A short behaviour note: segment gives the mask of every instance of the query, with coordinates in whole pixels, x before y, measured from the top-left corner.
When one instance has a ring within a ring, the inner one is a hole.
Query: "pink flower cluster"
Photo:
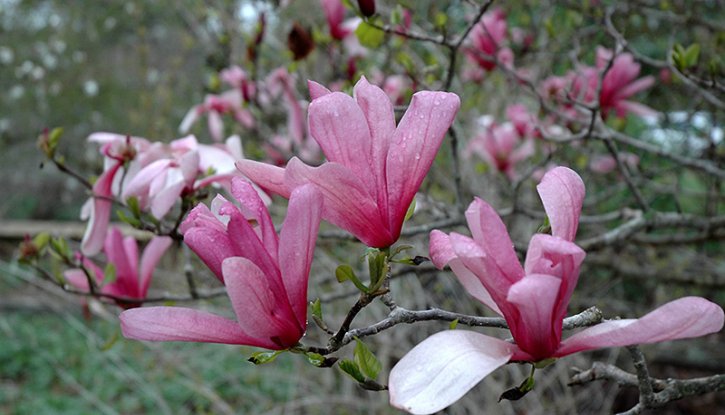
[[[110,231],[106,237],[103,249],[108,261],[113,267],[115,271],[115,280],[111,281],[106,277],[104,270],[100,268],[92,261],[80,255],[81,263],[90,276],[98,286],[101,293],[130,299],[139,300],[145,299],[151,280],[153,272],[158,262],[172,242],[171,238],[163,236],[157,236],[151,239],[144,251],[139,263],[138,247],[136,240],[132,237],[123,237],[119,229],[114,227]],[[76,268],[64,271],[64,277],[67,282],[85,292],[89,291],[89,281],[83,269]],[[140,303],[133,303],[116,300],[119,306],[126,309],[140,306]]]
[[[516,177],[515,169],[516,164],[528,158],[534,154],[535,150],[534,138],[536,134],[536,120],[522,104],[516,104],[508,107],[506,113],[509,122],[498,124],[489,117],[483,117],[483,131],[469,142],[467,148],[467,154],[475,154],[487,162],[491,169],[504,173],[512,180]]]
[[[433,263],[440,268],[449,265],[461,283],[472,296],[505,318],[513,337],[513,343],[466,330],[450,330],[435,334],[412,349],[391,371],[389,380],[390,404],[416,414],[429,414],[445,408],[457,400],[492,371],[510,361],[538,362],[592,349],[650,343],[701,336],[718,331],[723,327],[723,310],[717,305],[699,297],[686,297],[667,303],[639,319],[612,320],[583,330],[562,341],[562,324],[570,299],[579,277],[579,270],[586,253],[573,242],[576,234],[585,191],[583,182],[576,173],[566,167],[558,167],[548,171],[537,188],[550,221],[552,234],[537,234],[531,238],[523,268],[519,262],[505,226],[493,208],[481,199],[476,199],[465,213],[473,238],[455,233],[448,235],[436,230],[431,233],[430,253]]]
[[[81,246],[82,252],[88,256],[98,253],[102,248],[109,223],[113,200],[124,202],[131,197],[136,197],[141,210],[150,212],[158,220],[168,213],[183,194],[189,193],[214,183],[227,185],[233,176],[239,176],[234,163],[243,158],[241,140],[236,136],[232,136],[223,144],[211,145],[199,144],[194,136],[177,139],[168,144],[112,133],[94,133],[87,139],[101,144],[101,152],[104,156],[104,171],[93,185],[93,195],[82,208],[81,217],[89,221]]]

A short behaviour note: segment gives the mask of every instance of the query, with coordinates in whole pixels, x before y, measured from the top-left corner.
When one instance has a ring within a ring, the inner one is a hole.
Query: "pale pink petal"
[[[576,172],[566,167],[559,166],[548,171],[542,179],[537,188],[550,222],[553,236],[557,236],[569,241],[574,241],[578,226],[585,190],[584,183]]]
[[[81,269],[76,268],[74,269],[69,269],[63,272],[63,277],[67,282],[81,291],[88,292],[89,288],[88,280],[85,274]]]
[[[505,225],[493,207],[483,200],[479,198],[475,198],[466,211],[465,214],[473,238],[491,260],[495,262],[500,271],[506,276],[507,280],[513,283],[523,277],[524,273],[514,249],[514,247]]]
[[[386,247],[392,245],[397,238],[393,238],[388,229],[387,225],[381,215],[375,200],[362,185],[358,176],[340,164],[329,162],[315,168],[306,165],[297,158],[292,158],[288,164],[286,170],[286,183],[290,189],[309,182],[315,185],[324,197],[323,218],[341,228],[347,230],[367,245],[373,247]]]
[[[287,296],[300,326],[306,327],[307,293],[308,279],[313,258],[319,225],[322,213],[322,195],[314,186],[308,184],[295,189],[291,195],[286,216],[280,232],[279,259],[279,264]]]
[[[191,126],[195,123],[199,116],[200,112],[201,106],[194,106],[188,111],[182,120],[179,127],[179,132],[182,134],[186,134],[190,130]]]
[[[179,200],[183,190],[186,187],[184,181],[176,181],[178,182],[168,185],[159,192],[154,194],[150,206],[152,215],[157,219],[160,219],[169,212],[177,200]]]
[[[101,175],[93,186],[93,193],[89,221],[81,243],[81,250],[85,256],[90,256],[95,255],[102,249],[111,214],[112,202],[110,199],[113,195],[111,189],[114,178],[116,174],[123,164],[117,163]]]
[[[332,93],[329,89],[322,85],[314,81],[308,80],[307,83],[311,100],[314,100],[323,96]]]
[[[430,258],[432,262],[437,268],[442,269],[453,259],[457,257],[451,244],[449,236],[439,230],[434,230],[430,232],[429,252]]]
[[[137,340],[154,341],[175,341],[198,342],[248,345],[265,347],[267,343],[262,344],[252,337],[245,334],[236,322],[210,313],[192,309],[179,307],[145,307],[126,310],[120,315],[121,329],[124,337]]]
[[[514,339],[519,348],[528,353],[537,360],[549,357],[556,351],[560,341],[560,330],[558,334],[554,326],[554,316],[557,306],[556,302],[561,283],[561,279],[549,275],[539,274],[532,274],[525,277],[511,286],[508,294],[507,301],[515,305],[519,315],[516,319],[507,319]]]
[[[432,414],[453,404],[490,373],[507,362],[513,353],[514,346],[501,340],[474,332],[461,330],[450,330],[437,333],[420,343],[401,359],[391,371],[388,382],[391,405],[414,414]]]
[[[311,135],[320,146],[328,161],[338,163],[349,169],[363,185],[370,195],[375,197],[375,176],[377,172],[372,172],[373,161],[371,136],[367,121],[361,109],[353,98],[345,93],[334,92],[313,100],[308,109],[309,129]]]
[[[152,238],[146,247],[141,258],[139,269],[139,287],[141,298],[146,296],[153,272],[161,258],[172,243],[172,239],[167,236],[157,236]]]
[[[221,142],[223,138],[224,132],[224,127],[222,119],[220,114],[216,111],[209,111],[207,115],[208,127],[211,137],[217,142]]]
[[[282,349],[295,345],[304,332],[304,328],[298,323],[284,291],[277,290],[270,280],[276,277],[266,274],[250,260],[240,257],[232,257],[224,260],[222,264],[224,278],[229,296],[240,326],[244,332],[258,341],[261,346],[271,349]]]
[[[437,153],[446,132],[451,125],[460,105],[460,99],[454,93],[423,91],[415,94],[407,110],[394,133],[386,161],[387,188],[389,205],[388,214],[391,231],[397,239],[404,217],[415,194],[418,190],[430,167]]]
[[[628,98],[637,93],[649,88],[655,84],[655,78],[652,76],[645,76],[630,83],[617,91],[617,97]]]
[[[153,162],[142,168],[124,187],[122,197],[125,200],[131,196],[142,197],[148,196],[149,190],[152,182],[162,176],[170,167],[173,161],[169,159],[161,159]]]
[[[457,258],[455,258],[448,263],[451,269],[469,294],[498,314],[503,316],[503,313],[483,284],[479,278],[465,266],[461,260]]]
[[[623,116],[627,113],[631,113],[635,115],[642,116],[655,116],[659,114],[659,112],[652,108],[643,104],[631,101],[620,101],[616,104],[616,108],[619,114],[621,111],[621,116]]]
[[[244,159],[236,162],[235,164],[238,170],[258,186],[273,193],[279,194],[281,197],[289,198],[291,191],[285,184],[284,178],[286,169],[264,163]]]
[[[724,319],[723,308],[701,297],[685,297],[668,303],[656,309],[639,319],[619,320],[609,321],[584,330],[564,340],[556,354],[556,358],[581,351],[602,348],[654,343],[671,340],[697,337],[717,332],[722,329]]]

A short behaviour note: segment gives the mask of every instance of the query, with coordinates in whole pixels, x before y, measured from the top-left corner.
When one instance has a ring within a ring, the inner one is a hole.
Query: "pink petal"
[[[388,201],[388,215],[393,236],[397,239],[407,210],[427,173],[437,153],[446,132],[451,125],[460,105],[460,99],[454,93],[423,91],[415,94],[406,112],[400,122],[392,138],[386,162]]]
[[[351,171],[363,185],[371,195],[375,195],[375,177],[383,172],[370,171],[373,165],[371,136],[367,121],[361,109],[353,98],[343,93],[334,92],[315,99],[310,105],[308,111],[309,126],[310,134],[320,146],[328,161],[339,163]]]
[[[557,307],[554,313],[555,330],[559,339],[561,337],[562,321],[565,316],[572,293],[577,284],[581,265],[585,257],[586,253],[575,244],[554,236],[542,234],[535,234],[530,241],[525,263],[526,274],[544,274],[556,277],[562,281],[556,300]]]
[[[475,198],[466,211],[465,215],[474,240],[483,250],[486,256],[496,263],[497,267],[510,283],[514,283],[523,277],[524,273],[505,225],[493,207],[480,198]]]
[[[563,341],[560,348],[556,353],[556,358],[581,351],[602,348],[654,343],[663,341],[697,337],[720,331],[723,327],[724,315],[721,307],[703,298],[697,297],[686,297],[667,303],[638,319],[618,320],[609,321],[584,330]]]
[[[307,290],[309,274],[313,258],[317,235],[322,212],[322,197],[318,190],[312,185],[305,185],[295,189],[291,195],[286,216],[280,234],[279,263],[285,289],[299,325],[304,328],[306,326]]]
[[[110,218],[112,203],[109,199],[113,196],[111,190],[114,178],[116,174],[123,164],[117,163],[101,175],[93,186],[93,192],[89,223],[88,224],[81,245],[81,250],[85,256],[91,256],[97,254],[101,249],[103,245]]]
[[[388,153],[390,142],[396,129],[394,112],[392,103],[383,90],[369,83],[364,76],[354,86],[354,97],[367,122],[372,142],[371,162],[373,163],[370,167],[375,177],[379,206],[387,206],[387,186],[385,172],[386,157]]]
[[[457,257],[451,244],[449,236],[439,230],[434,230],[430,232],[429,252],[430,258],[432,262],[437,268],[442,269],[453,259]]]
[[[117,278],[117,283],[131,287],[137,284],[137,262],[131,262],[127,256],[122,233],[117,227],[112,227],[107,236],[104,247],[104,252],[109,260],[115,267]],[[130,295],[135,293],[127,292]],[[136,252],[135,258],[138,257]]]
[[[150,206],[152,215],[157,219],[163,218],[180,198],[183,191],[186,186],[182,180],[166,186],[159,192],[154,194]]]
[[[238,170],[253,182],[264,189],[280,195],[288,199],[292,191],[284,183],[285,169],[276,166],[245,159],[236,162],[235,164]]]
[[[314,100],[323,96],[332,93],[329,89],[318,83],[314,81],[308,80],[307,83],[311,100]]]
[[[260,237],[266,251],[270,254],[275,262],[277,261],[278,243],[278,237],[273,223],[266,205],[252,185],[247,181],[241,178],[234,178],[232,181],[231,193],[240,203],[244,210],[243,211],[245,218],[256,220]]]
[[[345,167],[339,164],[329,162],[315,168],[306,165],[297,158],[292,158],[288,164],[286,170],[286,182],[289,189],[309,182],[315,185],[322,194],[324,199],[323,218],[341,228],[347,230],[367,245],[373,247],[386,247],[392,245],[395,241],[388,229],[387,224],[381,217],[380,211],[373,198],[363,186],[358,177]]]
[[[585,190],[584,183],[576,172],[568,168],[560,166],[550,170],[543,177],[537,188],[550,222],[553,236],[557,236],[569,241],[574,241],[578,226]]]
[[[660,113],[654,109],[643,104],[631,101],[619,101],[616,106],[617,111],[623,113],[622,115],[626,115],[626,113],[631,113],[635,115],[642,116],[655,116]]]
[[[257,266],[248,259],[240,257],[232,257],[224,260],[222,266],[224,278],[229,296],[240,326],[244,332],[255,339],[260,346],[272,349],[282,349],[295,345],[304,333],[304,328],[298,323],[289,303],[286,293],[277,289],[271,280],[280,276],[267,275]]]
[[[172,160],[168,159],[161,159],[153,162],[144,167],[128,182],[123,190],[122,197],[124,200],[131,196],[142,197],[148,196],[152,181],[164,175],[170,167]]]
[[[266,347],[252,337],[245,334],[236,322],[213,314],[193,309],[178,307],[144,307],[126,310],[120,314],[121,329],[124,337],[137,340],[154,341],[182,341],[248,345]]]
[[[208,126],[210,133],[215,142],[221,142],[223,138],[224,132],[224,127],[223,122],[221,116],[218,112],[212,110],[208,112],[207,116]]]
[[[557,306],[556,302],[561,283],[560,279],[549,275],[539,274],[532,274],[525,277],[511,286],[506,300],[515,305],[519,313],[518,318],[513,319],[507,318],[514,339],[519,348],[528,353],[537,360],[548,358],[555,352],[559,345],[561,333],[556,331],[553,317]]]
[[[199,116],[200,112],[199,110],[201,106],[194,106],[188,111],[182,120],[179,127],[179,131],[181,134],[185,134],[189,131],[191,127],[197,120]]]
[[[64,271],[63,276],[67,282],[81,291],[87,292],[89,289],[88,280],[85,274],[81,269],[76,268]]]
[[[140,275],[139,280],[141,298],[146,296],[153,272],[161,258],[172,243],[172,238],[165,236],[155,236],[146,247],[141,258],[139,270]]]
[[[490,373],[507,362],[513,353],[514,346],[501,340],[474,332],[459,330],[450,330],[437,333],[420,343],[403,357],[390,372],[389,381],[390,404],[396,407],[414,414],[431,414],[445,408],[458,400]]]
[[[626,86],[618,91],[616,95],[625,99],[630,97],[635,94],[639,92],[649,88],[655,84],[655,78],[652,76],[646,76],[630,83]]]
[[[430,235],[430,247],[429,249],[431,260],[435,266],[441,269],[446,265],[449,265],[461,284],[462,284],[469,294],[499,314],[502,314],[499,308],[477,276],[464,266],[462,262],[457,256],[450,241],[450,237],[444,233],[438,230],[433,230]]]

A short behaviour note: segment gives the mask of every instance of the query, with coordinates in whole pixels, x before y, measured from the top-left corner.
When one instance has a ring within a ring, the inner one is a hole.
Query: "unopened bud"
[[[361,12],[365,17],[370,17],[375,14],[376,9],[375,0],[358,0],[358,4]]]

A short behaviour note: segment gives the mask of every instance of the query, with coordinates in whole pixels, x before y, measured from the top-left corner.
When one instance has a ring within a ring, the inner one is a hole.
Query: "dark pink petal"
[[[265,163],[244,159],[236,162],[235,164],[238,170],[258,186],[288,199],[292,190],[287,188],[284,181],[285,169]]]
[[[367,245],[373,247],[386,247],[391,245],[396,241],[391,235],[386,223],[382,218],[378,207],[374,199],[362,185],[359,179],[350,170],[339,164],[329,162],[315,168],[306,165],[297,158],[292,158],[288,164],[286,170],[286,182],[288,187],[292,188],[309,182],[315,185],[322,194],[324,199],[323,210],[323,218],[341,228],[347,230]]]
[[[291,195],[286,216],[280,232],[279,259],[279,264],[284,286],[290,303],[297,318],[300,327],[306,327],[307,292],[309,273],[313,258],[316,240],[322,213],[322,194],[312,185],[308,184],[295,189]]]
[[[576,172],[568,168],[560,166],[548,171],[542,179],[537,188],[550,222],[553,236],[557,236],[569,241],[574,241],[578,226],[585,190],[584,183]]]
[[[249,345],[253,346],[266,347],[267,341],[262,344],[252,337],[245,334],[236,322],[213,314],[193,309],[178,307],[145,307],[126,310],[120,315],[121,329],[124,337],[137,340],[154,341],[181,341]]]
[[[642,317],[638,319],[618,320],[609,321],[584,330],[564,340],[555,357],[559,357],[582,351],[602,348],[654,343],[658,342],[702,336],[720,331],[723,327],[724,315],[721,307],[703,298],[697,297],[685,297],[665,304]]]
[[[277,262],[278,242],[278,237],[268,210],[264,202],[260,197],[257,191],[249,182],[241,178],[234,178],[232,181],[231,193],[239,202],[242,207],[245,218],[254,220],[258,223],[254,227],[258,227],[260,238],[268,254]]]
[[[308,80],[307,83],[310,95],[310,100],[314,100],[323,96],[332,93],[329,89],[318,83],[314,81]]]
[[[104,242],[106,233],[110,219],[112,204],[112,184],[115,176],[122,165],[119,161],[117,163],[105,171],[98,179],[93,187],[93,199],[91,205],[88,224],[81,243],[81,250],[85,256],[90,256],[95,255],[102,249]]]
[[[256,339],[262,347],[273,349],[282,349],[294,346],[304,333],[304,328],[298,323],[284,291],[277,288],[270,281],[274,276],[267,275],[256,265],[246,258],[238,257],[232,257],[224,260],[222,264],[223,275],[229,296],[240,326],[246,334]]]
[[[122,233],[118,228],[114,227],[110,229],[105,241],[104,252],[109,262],[114,265],[117,277],[116,283],[123,286],[132,286],[137,285],[138,280],[137,273],[138,262],[131,262],[127,256]],[[127,294],[133,294],[128,291]]]
[[[423,91],[415,94],[407,110],[394,133],[386,161],[386,167],[388,198],[388,214],[391,232],[397,240],[406,212],[428,171],[437,153],[446,132],[451,125],[460,105],[460,99],[454,93]]]
[[[390,405],[414,414],[431,414],[447,407],[459,399],[491,372],[509,361],[515,346],[498,339],[474,332],[461,330],[449,330],[432,335],[414,348],[403,357],[390,372],[389,382]]]
[[[524,273],[505,225],[493,207],[480,198],[475,198],[466,211],[465,215],[474,240],[483,250],[487,257],[494,262],[500,271],[510,283],[514,283],[523,277]]]
[[[560,333],[555,330],[553,317],[557,306],[556,302],[561,282],[559,278],[542,274],[532,274],[525,277],[511,286],[506,300],[515,305],[519,313],[519,318],[514,321],[508,321],[515,341],[519,348],[533,356],[537,360],[548,358],[557,350],[560,340]]]
[[[172,243],[172,239],[166,236],[155,236],[146,247],[141,258],[139,269],[139,278],[140,294],[142,298],[146,296],[153,272],[161,258]]]
[[[361,109],[353,98],[343,93],[334,92],[315,99],[308,108],[309,129],[310,134],[320,146],[328,161],[338,163],[351,170],[371,195],[375,195],[375,172],[371,171],[373,164],[371,136],[367,121]]]
[[[655,82],[655,78],[652,76],[646,76],[630,83],[626,86],[618,91],[617,95],[625,99],[630,97],[635,94],[651,87]]]

